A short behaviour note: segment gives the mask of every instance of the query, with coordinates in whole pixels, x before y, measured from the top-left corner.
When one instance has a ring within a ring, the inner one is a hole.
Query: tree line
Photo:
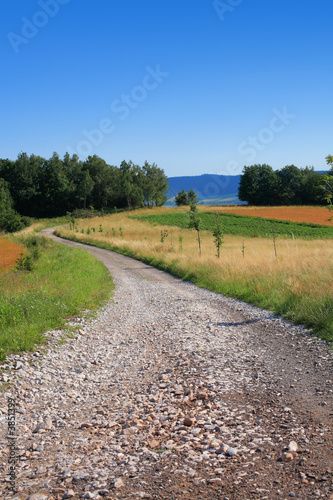
[[[274,171],[271,166],[264,164],[258,164],[250,166],[245,166],[239,182],[238,197],[241,201],[244,201],[251,205],[271,205],[275,206],[282,205],[325,205],[325,175],[315,171],[313,167],[306,167],[301,169],[293,165],[286,166],[280,170]],[[328,156],[326,159],[327,164],[332,166],[328,175],[333,175],[333,164],[330,162],[332,157]]]
[[[25,153],[20,153],[15,161],[7,159],[0,159],[0,229],[1,222],[18,213],[23,216],[38,218],[61,216],[76,209],[92,207],[97,210],[116,208],[130,208],[161,206],[167,201],[168,181],[164,171],[155,164],[144,163],[142,167],[131,162],[123,161],[119,167],[107,164],[103,159],[95,155],[89,157],[84,161],[80,161],[78,156],[66,153],[62,160],[56,152],[51,158],[47,159],[34,155],[29,156]]]

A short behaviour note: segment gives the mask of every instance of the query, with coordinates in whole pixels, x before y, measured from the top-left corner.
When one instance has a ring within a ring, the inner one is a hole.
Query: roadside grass
[[[33,271],[15,270],[0,275],[0,360],[4,359],[8,354],[34,350],[35,345],[45,343],[45,331],[64,327],[68,318],[83,314],[83,311],[95,311],[109,298],[113,288],[112,280],[105,266],[85,251],[66,247],[52,242],[46,238],[38,235],[13,237],[17,242],[25,248],[27,255],[31,256],[34,263]]]
[[[136,258],[200,286],[272,311],[294,322],[311,328],[315,334],[329,342],[333,341],[333,240],[297,239],[276,237],[276,257],[273,239],[238,235],[225,235],[220,259],[217,258],[211,231],[201,231],[202,258],[198,254],[198,243],[195,231],[183,228],[151,224],[139,219],[134,219],[126,214],[115,214],[102,218],[79,221],[74,231],[67,227],[61,228],[56,232],[60,236],[118,252],[131,257]],[[157,213],[180,212],[180,209],[164,209],[140,210],[130,213],[135,216]],[[162,236],[166,229],[168,236]]]
[[[14,234],[19,235],[25,235],[25,236],[34,234],[39,232],[44,229],[51,227],[68,224],[70,222],[69,221],[67,216],[61,216],[63,217],[49,218],[33,220],[32,224],[31,225],[16,233]]]

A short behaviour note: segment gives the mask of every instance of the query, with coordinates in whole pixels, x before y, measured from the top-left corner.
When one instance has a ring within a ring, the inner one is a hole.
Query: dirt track
[[[142,263],[111,252],[63,240],[66,245],[85,248],[105,264],[114,278],[116,289],[114,300],[107,305],[96,320],[81,323],[81,335],[58,348],[52,341],[46,354],[12,357],[11,364],[21,360],[24,366],[9,372],[13,387],[10,393],[17,400],[20,462],[17,467],[16,494],[8,491],[6,455],[2,453],[3,480],[0,484],[2,498],[28,499],[29,495],[40,493],[40,500],[64,498],[243,499],[333,498],[332,472],[333,354],[325,343],[312,337],[304,330],[275,317],[270,313],[183,282]],[[5,417],[7,393],[2,393],[0,403],[2,425],[1,441],[5,449]],[[291,441],[297,442],[297,451],[288,453]],[[58,242],[50,229],[42,232]],[[57,339],[60,332],[54,332],[49,338]]]

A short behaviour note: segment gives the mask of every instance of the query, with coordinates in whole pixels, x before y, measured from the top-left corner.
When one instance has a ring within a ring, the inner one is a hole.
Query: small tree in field
[[[329,205],[329,210],[332,211],[333,209],[332,201],[333,199],[333,156],[329,154],[326,158],[326,160],[327,164],[331,166],[331,170],[328,174],[324,175],[324,186],[323,186],[325,193],[324,197],[325,197]],[[333,221],[333,214],[332,216],[329,220]]]
[[[184,190],[178,192],[177,196],[175,198],[175,202],[177,206],[196,205],[198,202],[198,198],[196,192],[192,189],[191,189],[186,193],[185,189],[182,189]]]
[[[183,250],[183,239],[184,239],[182,234],[180,234],[179,237],[179,248],[182,253]]]
[[[224,235],[221,223],[219,216],[219,213],[216,213],[215,228],[213,232],[214,239],[214,243],[217,249],[217,256],[219,259],[220,255],[220,250],[222,246],[224,239]]]
[[[187,194],[189,204],[192,205],[196,205],[198,202],[198,198],[196,192],[192,189],[190,189]]]
[[[197,205],[190,205],[190,211],[188,212],[189,222],[189,228],[195,229],[197,231],[199,248],[199,254],[201,257],[201,242],[200,235],[201,225],[201,221],[198,210],[196,206]]]

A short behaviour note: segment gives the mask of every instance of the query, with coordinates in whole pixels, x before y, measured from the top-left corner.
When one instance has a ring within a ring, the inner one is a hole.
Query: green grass
[[[231,269],[223,279],[216,277],[216,268],[203,265],[195,269],[194,276],[191,280],[199,286],[252,304],[261,308],[271,310],[277,315],[290,320],[296,324],[301,324],[311,329],[319,337],[329,342],[333,342],[333,294],[318,297],[314,294],[300,294],[291,290],[285,275],[269,275],[243,276],[236,279]],[[326,270],[328,274],[333,275],[333,265]],[[176,274],[178,264],[174,263]],[[179,276],[182,270],[178,270]]]
[[[110,296],[113,286],[112,279],[105,266],[85,251],[66,247],[52,242],[43,237],[34,235],[27,238],[20,238],[20,243],[25,242],[27,250],[30,254],[34,251],[36,260],[33,271],[14,271],[0,275],[0,359],[11,353],[33,350],[35,345],[45,342],[44,331],[63,327],[66,323],[66,318],[76,316],[84,310],[94,311],[102,305]]]
[[[225,234],[243,235],[249,237],[270,237],[275,236],[308,239],[318,239],[333,238],[333,227],[323,226],[316,224],[300,223],[255,217],[232,214],[221,213],[220,218],[222,227]],[[154,224],[173,226],[184,228],[188,228],[188,218],[187,213],[168,213],[164,214],[133,216],[130,218],[139,219]],[[214,231],[215,226],[216,214],[209,212],[200,212],[202,230]]]

